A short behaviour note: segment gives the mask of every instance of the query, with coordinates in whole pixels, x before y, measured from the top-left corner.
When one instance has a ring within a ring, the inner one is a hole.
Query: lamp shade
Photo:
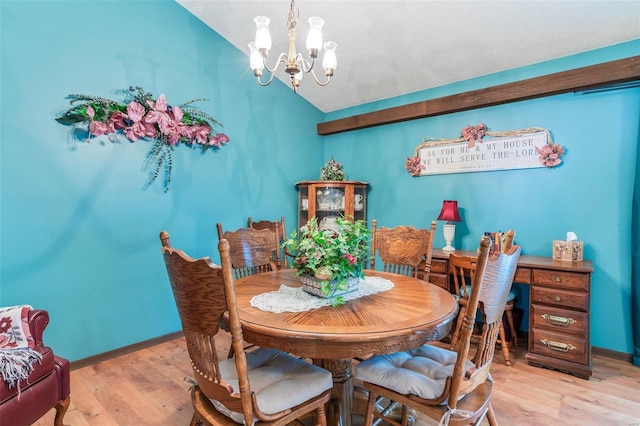
[[[254,20],[256,27],[255,45],[258,50],[265,50],[267,51],[271,49],[272,43],[270,34],[269,30],[270,18],[263,16],[258,16],[254,18]]]
[[[444,200],[443,203],[442,209],[437,219],[439,220],[443,220],[456,222],[460,222],[461,220],[458,210],[457,201],[449,200]]]
[[[322,33],[321,31],[324,24],[324,19],[317,17],[312,17],[308,20],[310,28],[306,42],[306,46],[308,50],[314,49],[318,51],[322,48],[323,42]]]
[[[323,67],[325,70],[334,70],[337,66],[337,60],[335,52],[337,45],[335,42],[329,41],[325,42],[323,46],[325,51],[323,59]]]

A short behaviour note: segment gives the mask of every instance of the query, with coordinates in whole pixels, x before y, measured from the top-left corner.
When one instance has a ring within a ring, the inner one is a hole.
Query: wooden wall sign
[[[467,126],[462,132],[462,137],[455,139],[436,139],[426,138],[421,144],[417,146],[412,157],[408,157],[404,167],[413,176],[489,171],[498,170],[521,169],[545,167],[554,167],[562,162],[561,157],[564,153],[563,147],[554,143],[548,130],[541,128],[532,128],[502,132],[489,132],[483,123],[476,126]]]

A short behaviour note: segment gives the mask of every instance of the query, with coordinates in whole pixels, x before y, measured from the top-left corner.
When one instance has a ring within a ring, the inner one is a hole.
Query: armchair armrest
[[[43,342],[43,333],[49,322],[49,316],[48,311],[37,309],[30,310],[28,318],[30,331],[35,343],[35,347],[38,349],[43,349],[45,346]]]

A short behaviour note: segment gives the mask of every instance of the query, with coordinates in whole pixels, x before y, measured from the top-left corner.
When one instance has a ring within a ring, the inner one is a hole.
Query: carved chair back
[[[273,271],[277,269],[276,263],[274,261],[278,235],[274,232],[268,229],[241,228],[235,231],[227,231],[223,232],[222,225],[218,222],[217,229],[219,240],[225,239],[229,242],[231,263],[234,273],[236,279],[252,275],[263,272]]]
[[[370,269],[375,269],[376,252],[382,262],[384,271],[410,276],[417,277],[422,268],[424,279],[428,281],[431,265],[434,232],[436,226],[435,221],[431,222],[430,228],[418,229],[412,226],[397,226],[393,228],[377,227],[377,221],[372,219]]]
[[[286,229],[284,216],[283,215],[279,221],[275,220],[275,221],[262,220],[258,221],[253,221],[252,217],[248,217],[248,227],[255,229],[268,229],[277,234],[276,237],[277,247],[276,247],[274,260],[278,269],[284,269],[288,268],[286,248],[282,248],[282,244],[286,238]]]

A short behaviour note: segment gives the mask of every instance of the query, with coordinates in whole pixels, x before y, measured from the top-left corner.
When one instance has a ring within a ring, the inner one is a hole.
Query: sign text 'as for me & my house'
[[[536,147],[540,148],[547,144],[547,136],[545,132],[539,132],[513,137],[486,138],[470,147],[467,141],[450,143],[436,142],[427,145],[419,149],[420,164],[424,166],[420,174],[425,175],[498,170],[535,168],[544,166],[540,161]]]

